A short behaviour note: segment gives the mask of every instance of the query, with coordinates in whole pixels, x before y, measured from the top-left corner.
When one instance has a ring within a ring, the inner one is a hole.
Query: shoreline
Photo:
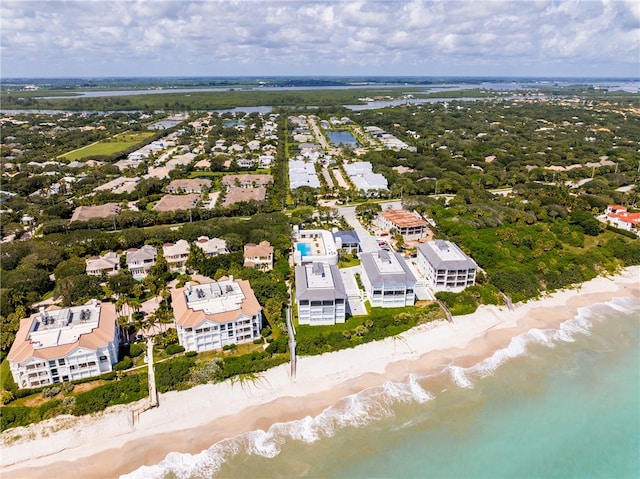
[[[263,373],[257,383],[241,385],[229,382],[196,386],[186,391],[160,394],[160,407],[141,414],[139,422],[132,424],[130,411],[136,405],[117,406],[95,416],[54,419],[25,428],[10,429],[1,434],[3,478],[75,477],[90,478],[114,477],[132,472],[142,466],[157,464],[170,452],[198,454],[220,440],[258,429],[267,430],[271,425],[315,416],[347,396],[389,381],[405,382],[411,373],[424,373],[440,371],[449,365],[467,367],[508,346],[512,338],[535,328],[556,329],[564,322],[576,316],[579,309],[620,297],[640,298],[640,266],[633,266],[610,278],[600,277],[569,290],[562,290],[537,300],[516,305],[513,312],[504,307],[482,306],[474,314],[455,317],[453,323],[439,322],[422,325],[401,334],[399,339],[390,338],[319,356],[299,356],[296,380],[290,379],[288,362]],[[23,438],[11,441],[17,434]],[[65,423],[72,427],[60,428]]]

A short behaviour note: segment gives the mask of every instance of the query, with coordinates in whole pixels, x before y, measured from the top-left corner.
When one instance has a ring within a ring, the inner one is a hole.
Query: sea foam
[[[279,454],[288,439],[310,444],[335,435],[338,430],[349,427],[361,427],[394,414],[394,404],[413,402],[423,404],[433,400],[434,396],[419,384],[419,380],[429,377],[410,374],[407,382],[386,382],[381,386],[370,388],[344,398],[315,417],[310,416],[290,422],[273,424],[267,431],[257,430],[220,441],[199,454],[170,453],[157,465],[142,467],[122,477],[129,479],[163,478],[170,475],[179,479],[213,478],[223,464],[239,454],[248,454],[271,458]],[[595,321],[617,311],[629,314],[640,310],[640,302],[623,298],[586,308],[580,308],[576,316],[562,323],[558,329],[533,329],[512,338],[508,346],[496,351],[490,356],[471,366],[465,368],[450,364],[443,370],[459,388],[473,388],[475,383],[482,378],[493,374],[503,364],[512,359],[525,355],[530,345],[537,344],[552,348],[560,342],[573,342],[576,335],[588,335]]]

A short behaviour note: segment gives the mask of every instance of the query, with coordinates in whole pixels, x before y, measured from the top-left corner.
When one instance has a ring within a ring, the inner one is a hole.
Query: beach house
[[[626,207],[618,205],[609,205],[605,211],[607,224],[608,223],[618,228],[633,232],[640,235],[640,213],[629,213]]]
[[[157,256],[157,249],[150,245],[145,245],[138,249],[133,248],[126,251],[126,259],[127,267],[135,279],[140,279],[146,276],[153,265],[155,264]]]
[[[117,273],[119,269],[120,259],[121,255],[114,252],[109,252],[101,256],[92,256],[86,260],[86,275],[101,276],[102,274],[113,275]]]
[[[268,241],[263,241],[258,244],[250,243],[245,245],[243,253],[244,257],[244,266],[249,268],[260,269],[265,271],[269,271],[273,269],[274,249]]]
[[[361,254],[361,265],[362,269],[361,280],[371,307],[402,307],[415,305],[415,290],[416,279],[401,255],[385,250],[380,250],[375,252]]]
[[[186,268],[186,262],[189,256],[190,246],[186,240],[181,239],[174,244],[172,243],[167,243],[163,245],[163,255],[168,264],[170,271],[175,272],[185,272]]]
[[[47,309],[41,307],[39,312],[21,320],[19,329],[7,357],[14,380],[19,388],[32,388],[67,381],[96,376],[112,370],[112,366],[118,361],[119,332],[116,323],[116,313],[114,303],[101,303],[94,300],[88,304],[66,308],[51,306]]]
[[[262,310],[248,281],[236,280],[232,277],[223,277],[218,280],[200,284],[187,283],[184,287],[172,290],[172,304],[179,342],[186,350],[199,352],[218,349],[231,344],[238,344],[250,342],[259,337],[262,327]]]
[[[447,291],[458,292],[469,286],[474,286],[476,274],[478,268],[477,264],[454,243],[442,240],[435,240],[418,245],[416,262],[419,268],[423,273],[429,287],[435,291]]]
[[[211,239],[207,236],[200,236],[194,243],[194,245],[202,250],[206,255],[211,257],[216,256],[220,254],[224,254],[228,253],[226,242],[225,240],[217,238],[211,238]]]
[[[318,325],[331,325],[345,322],[347,295],[337,266],[318,262],[301,265],[295,267],[296,300],[299,324]]]

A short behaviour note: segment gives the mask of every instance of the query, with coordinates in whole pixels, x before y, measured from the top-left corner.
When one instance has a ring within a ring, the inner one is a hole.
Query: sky
[[[143,0],[20,1],[2,0],[0,7],[0,78],[31,77],[231,76],[433,76],[640,77],[640,0],[423,0],[410,1],[220,0],[183,1]]]

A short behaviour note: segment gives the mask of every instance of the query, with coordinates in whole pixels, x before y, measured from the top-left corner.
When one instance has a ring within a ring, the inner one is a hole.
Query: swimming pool
[[[297,250],[304,256],[308,256],[311,255],[311,247],[309,244],[305,243],[297,243],[296,246]]]

